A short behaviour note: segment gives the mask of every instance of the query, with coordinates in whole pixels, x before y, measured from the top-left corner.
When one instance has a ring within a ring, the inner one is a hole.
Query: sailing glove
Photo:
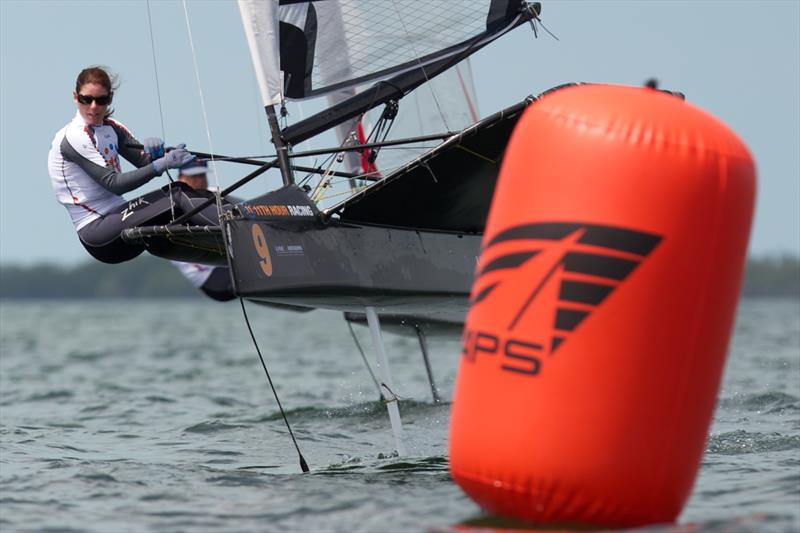
[[[142,143],[144,151],[149,155],[152,161],[165,155],[164,141],[159,138],[146,138]]]
[[[185,148],[186,144],[180,144],[160,158],[155,160],[152,164],[155,171],[159,175],[164,172],[167,168],[180,168],[195,160],[196,156],[188,152]]]

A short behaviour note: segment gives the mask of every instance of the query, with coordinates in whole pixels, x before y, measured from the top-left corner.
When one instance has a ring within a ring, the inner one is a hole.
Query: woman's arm
[[[148,182],[158,174],[153,165],[148,163],[135,170],[128,172],[119,172],[105,166],[105,160],[91,142],[86,142],[80,139],[71,139],[69,131],[62,141],[60,147],[64,159],[78,165],[90,177],[108,191],[120,195],[135,189]]]
[[[130,145],[142,145],[124,125],[114,120],[106,119],[107,123],[115,130],[118,138],[118,154],[138,168],[145,166],[153,162],[150,157],[145,151],[140,148],[135,148]]]

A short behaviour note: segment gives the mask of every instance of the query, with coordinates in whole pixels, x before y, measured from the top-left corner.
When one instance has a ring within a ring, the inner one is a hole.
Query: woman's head
[[[88,124],[101,125],[103,120],[112,114],[113,110],[109,107],[116,87],[116,77],[109,74],[105,68],[98,66],[92,66],[82,70],[77,77],[73,98],[81,116]]]

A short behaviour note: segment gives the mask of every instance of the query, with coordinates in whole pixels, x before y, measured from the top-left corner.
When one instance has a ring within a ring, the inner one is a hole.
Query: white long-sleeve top
[[[55,135],[48,156],[48,166],[52,185],[58,201],[66,207],[76,230],[103,216],[126,201],[121,195],[142,185],[157,175],[149,157],[141,149],[129,147],[128,143],[139,143],[126,127],[115,120],[107,119],[99,126],[87,124],[77,112],[75,117]],[[122,173],[119,159],[120,155],[138,168],[129,172]]]

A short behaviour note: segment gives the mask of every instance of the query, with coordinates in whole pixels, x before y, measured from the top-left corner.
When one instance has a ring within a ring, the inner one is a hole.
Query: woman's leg
[[[216,267],[200,288],[205,294],[213,299],[220,301],[228,301],[236,298],[232,285],[229,268],[225,267]]]
[[[187,213],[195,209],[197,206],[211,198],[214,198],[214,193],[204,190],[197,190],[182,182],[175,182],[173,185],[173,198],[175,202],[181,209],[182,213]],[[190,222],[195,225],[219,225],[219,213],[216,202],[214,202],[197,213],[190,218]],[[229,205],[229,203],[223,199],[223,205]]]
[[[124,229],[140,226],[165,225],[209,198],[207,191],[197,191],[185,184],[176,182],[127,202],[114,211],[82,228],[78,233],[82,243],[92,256],[105,263],[117,263],[133,259],[144,251],[144,246],[125,243],[120,235]],[[205,208],[189,219],[191,223],[201,225],[217,225],[219,221],[218,211],[215,203]]]

